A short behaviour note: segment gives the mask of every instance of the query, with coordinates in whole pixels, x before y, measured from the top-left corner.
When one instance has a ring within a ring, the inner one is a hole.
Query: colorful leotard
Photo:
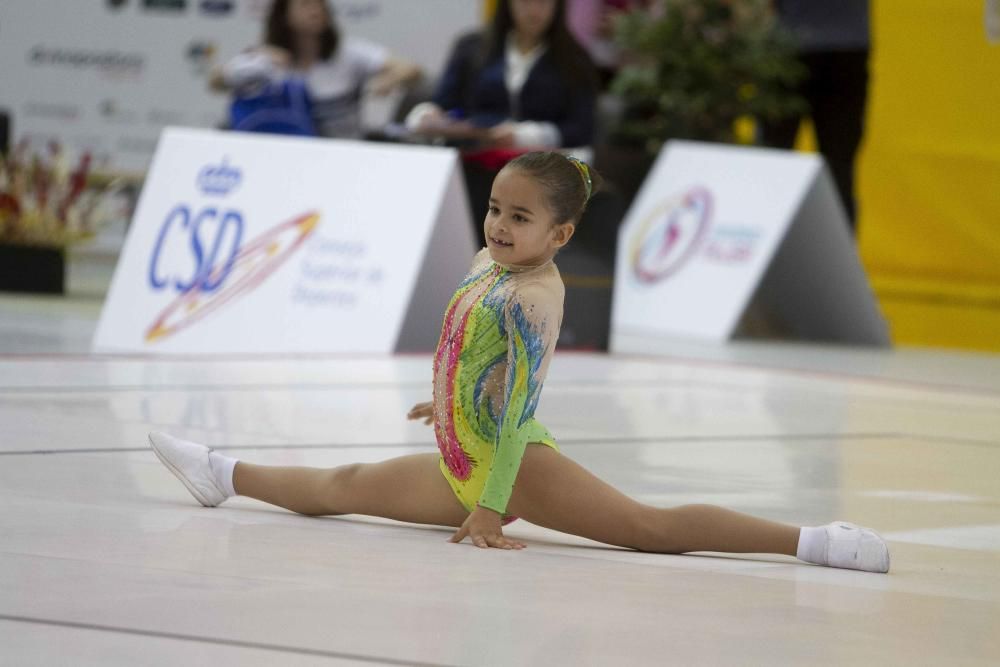
[[[526,444],[534,441],[558,449],[550,433],[533,417],[561,324],[564,287],[554,262],[535,267],[519,267],[496,264],[486,248],[477,255],[469,273],[452,298],[446,312],[434,362],[434,394],[435,434],[441,454],[440,467],[463,506],[471,512],[477,504],[505,515]]]

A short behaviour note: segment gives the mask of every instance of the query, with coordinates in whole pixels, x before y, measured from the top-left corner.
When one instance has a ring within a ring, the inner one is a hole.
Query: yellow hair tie
[[[579,171],[584,181],[586,190],[586,200],[589,201],[592,193],[592,180],[589,167],[587,164],[574,157],[568,157],[568,159]]]

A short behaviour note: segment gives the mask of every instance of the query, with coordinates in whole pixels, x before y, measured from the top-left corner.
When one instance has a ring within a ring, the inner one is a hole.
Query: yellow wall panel
[[[1000,45],[990,45],[985,38],[982,0],[873,0],[873,57],[866,135],[859,166],[860,251],[898,343],[1000,350]]]
[[[906,340],[908,344],[974,350],[997,350],[997,333],[1000,329],[1000,304],[996,301],[979,303],[962,300],[923,301],[916,298],[897,298],[893,294],[880,295],[880,302],[883,312],[890,322],[894,340]]]

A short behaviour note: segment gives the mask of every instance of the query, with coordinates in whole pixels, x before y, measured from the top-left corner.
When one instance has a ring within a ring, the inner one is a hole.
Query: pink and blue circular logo
[[[652,210],[641,222],[629,245],[629,261],[634,277],[642,284],[655,284],[677,273],[697,251],[704,241],[710,226],[713,209],[713,197],[705,187],[695,186],[679,195],[675,195]]]

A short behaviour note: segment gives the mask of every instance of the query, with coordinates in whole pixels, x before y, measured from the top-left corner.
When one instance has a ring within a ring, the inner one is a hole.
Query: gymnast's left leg
[[[814,528],[800,528],[766,520],[711,505],[695,504],[669,508],[658,508],[640,503],[624,495],[563,455],[544,445],[530,444],[526,449],[508,509],[510,513],[541,526],[608,544],[651,552],[676,554],[698,551],[785,554],[823,565],[882,572],[888,571],[888,551],[883,541],[872,531],[843,523]]]

